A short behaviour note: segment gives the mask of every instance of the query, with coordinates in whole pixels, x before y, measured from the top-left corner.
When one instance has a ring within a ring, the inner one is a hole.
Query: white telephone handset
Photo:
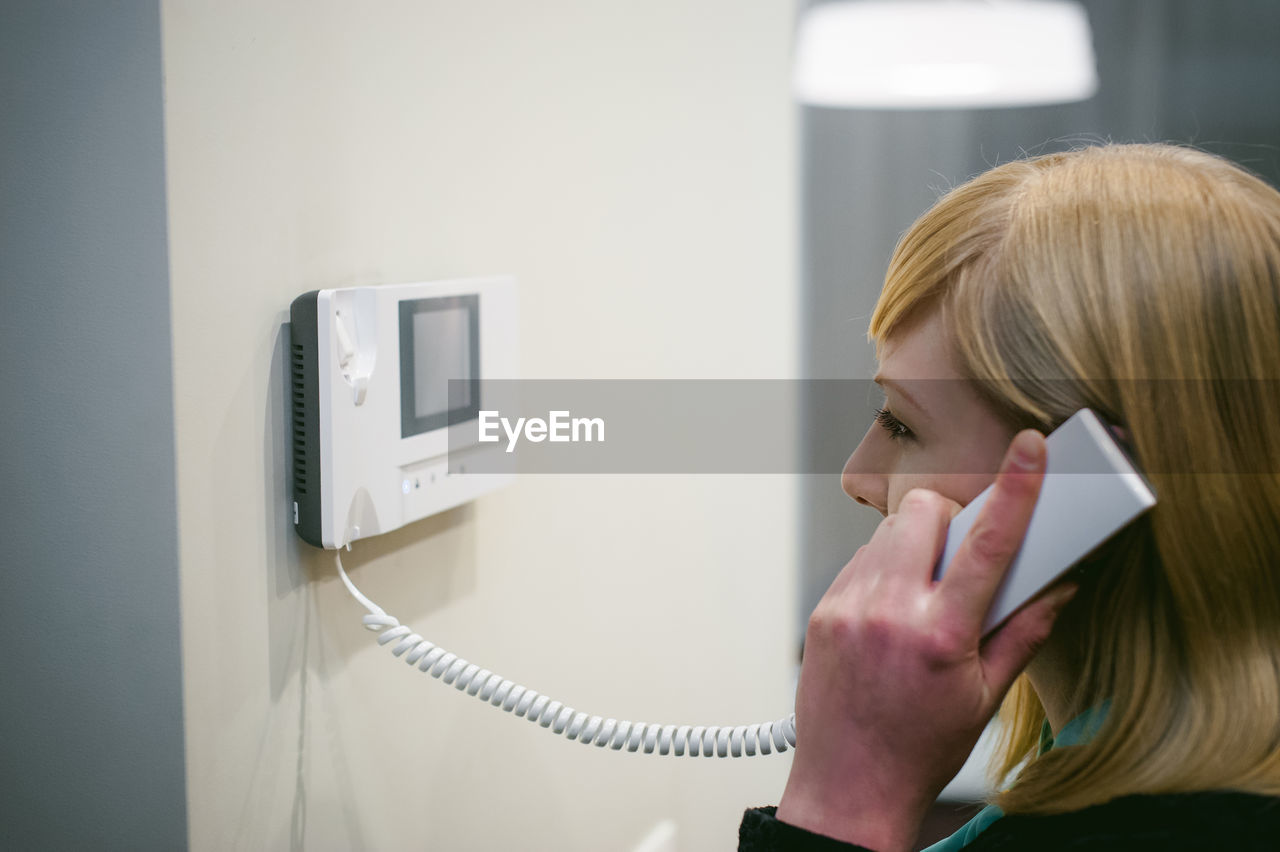
[[[1021,546],[996,595],[982,628],[985,635],[1000,626],[1012,613],[1056,580],[1095,548],[1156,503],[1156,495],[1094,412],[1082,408],[1046,438],[1047,464],[1042,488]],[[989,486],[952,519],[943,552],[935,569],[935,580],[942,577],[991,492]]]

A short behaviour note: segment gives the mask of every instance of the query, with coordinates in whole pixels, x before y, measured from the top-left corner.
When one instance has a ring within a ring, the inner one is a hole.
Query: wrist
[[[930,803],[917,797],[893,792],[891,788],[878,786],[865,778],[854,780],[846,778],[834,783],[800,777],[793,771],[776,812],[777,819],[814,833],[882,852],[904,852],[913,849],[921,823]]]

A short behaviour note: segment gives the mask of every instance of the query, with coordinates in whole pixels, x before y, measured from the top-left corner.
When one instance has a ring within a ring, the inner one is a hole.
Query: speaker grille
[[[292,406],[293,460],[293,478],[295,495],[306,495],[308,478],[307,457],[307,434],[305,417],[304,348],[301,344],[294,343],[291,348]]]

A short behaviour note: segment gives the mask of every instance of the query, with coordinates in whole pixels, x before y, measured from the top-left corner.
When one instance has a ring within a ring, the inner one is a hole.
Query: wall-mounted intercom
[[[483,404],[481,379],[516,379],[518,366],[516,283],[510,277],[492,277],[407,284],[315,290],[298,297],[291,305],[291,346],[293,454],[293,520],[300,536],[315,547],[338,548],[358,539],[386,532],[468,501],[511,481],[510,474],[466,472],[468,456],[499,451],[494,445],[458,446],[457,436],[468,431],[454,428],[452,447],[449,427],[475,420]]]

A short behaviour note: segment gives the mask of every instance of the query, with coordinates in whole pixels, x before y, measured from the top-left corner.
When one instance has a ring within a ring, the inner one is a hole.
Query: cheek
[[[944,443],[935,442],[921,451],[904,455],[901,464],[889,479],[888,512],[895,513],[903,496],[913,488],[927,488],[961,505],[966,505],[993,482],[1006,448],[1015,433],[989,416],[977,424],[966,424],[968,430]]]

